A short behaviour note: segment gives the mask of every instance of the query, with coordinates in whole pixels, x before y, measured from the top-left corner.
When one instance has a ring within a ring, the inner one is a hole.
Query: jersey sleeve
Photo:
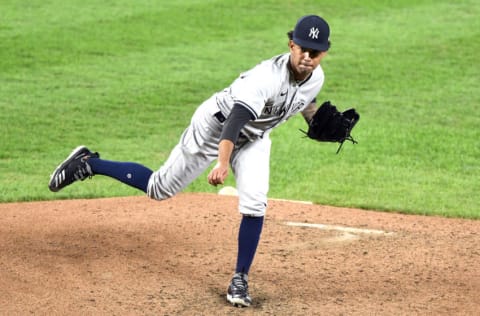
[[[271,69],[267,64],[261,64],[248,71],[240,75],[231,86],[231,92],[233,100],[236,104],[240,104],[247,108],[253,115],[255,119],[260,116],[264,107],[267,102],[278,90],[278,83],[280,82]]]

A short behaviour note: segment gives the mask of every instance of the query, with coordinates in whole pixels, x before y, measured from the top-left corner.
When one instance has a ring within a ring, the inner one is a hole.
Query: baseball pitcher
[[[227,300],[235,306],[250,306],[252,302],[248,289],[248,275],[259,242],[266,210],[269,185],[270,135],[271,131],[297,113],[302,113],[308,125],[308,137],[321,141],[343,142],[352,139],[349,133],[360,117],[353,109],[341,113],[327,101],[317,110],[316,99],[324,82],[324,73],[320,65],[330,46],[330,27],[323,18],[315,15],[300,17],[292,31],[288,32],[288,52],[264,61],[240,75],[230,86],[214,94],[200,105],[194,113],[190,123],[164,163],[155,171],[137,163],[112,161],[101,159],[99,154],[91,151],[84,146],[77,147],[54,171],[50,178],[49,189],[56,192],[76,181],[97,175],[108,176],[143,191],[152,199],[163,200],[173,196],[182,190],[216,161],[215,166],[208,175],[208,182],[214,186],[223,184],[231,169],[235,179],[239,198],[238,209],[242,216],[238,236],[238,248],[236,266],[226,296]]]

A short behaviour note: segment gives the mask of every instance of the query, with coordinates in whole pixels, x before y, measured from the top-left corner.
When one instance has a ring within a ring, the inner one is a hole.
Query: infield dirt
[[[180,194],[172,199],[160,202],[138,197],[0,204],[0,314],[5,315],[253,315],[478,315],[480,311],[480,221],[406,215],[305,204],[274,200],[270,201],[260,244],[250,275],[250,293],[254,301],[249,309],[234,308],[225,301],[225,293],[235,265],[237,232],[240,218],[236,197],[210,194]],[[292,226],[286,222],[329,225],[335,229],[326,229],[316,225]],[[359,228],[363,230],[343,231],[337,227]],[[368,233],[368,229],[387,233]]]

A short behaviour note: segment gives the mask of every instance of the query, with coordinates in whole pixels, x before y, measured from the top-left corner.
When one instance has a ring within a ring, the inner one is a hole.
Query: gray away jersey
[[[235,102],[241,104],[251,111],[256,120],[248,122],[242,130],[242,133],[252,140],[258,137],[262,137],[264,133],[268,132],[273,128],[284,122],[289,118],[302,110],[313,101],[319,92],[324,82],[324,74],[320,64],[308,79],[299,83],[293,78],[289,65],[290,54],[286,53],[264,61],[253,68],[243,73],[227,88],[216,94],[217,105],[221,111],[227,118]]]

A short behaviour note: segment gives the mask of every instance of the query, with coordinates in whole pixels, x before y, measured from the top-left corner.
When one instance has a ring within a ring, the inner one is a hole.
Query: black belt
[[[214,114],[214,115],[220,123],[223,123],[226,119],[224,115],[223,115],[221,111],[218,112]]]

